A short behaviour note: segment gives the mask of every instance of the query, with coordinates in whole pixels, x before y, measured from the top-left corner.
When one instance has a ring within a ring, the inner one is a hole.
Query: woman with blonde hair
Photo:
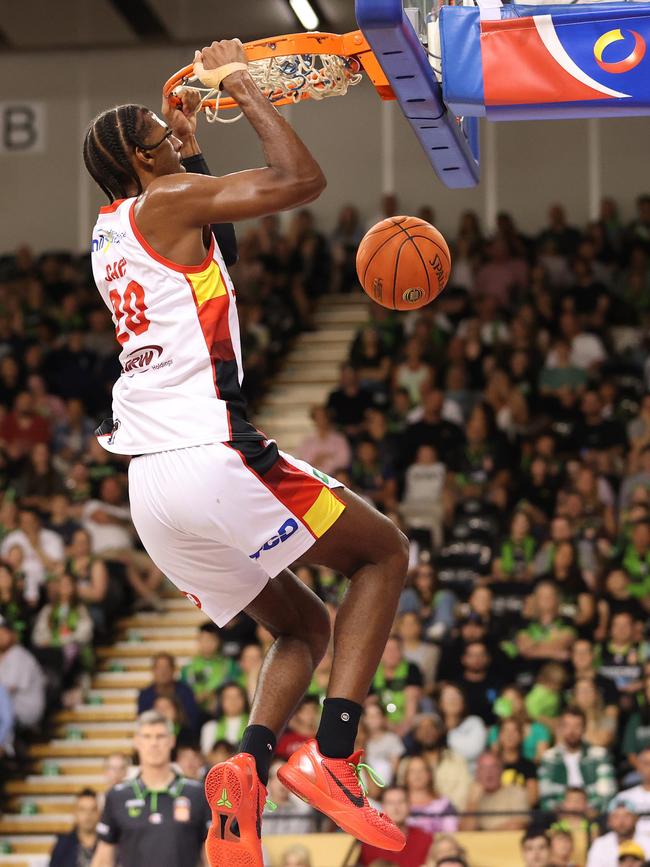
[[[586,720],[585,741],[592,746],[602,747],[606,749],[610,748],[614,740],[617,727],[617,707],[605,708],[603,698],[592,678],[578,678],[573,689],[573,703],[584,712]]]
[[[458,819],[455,808],[447,798],[442,797],[435,791],[434,787],[432,771],[426,759],[421,756],[413,756],[404,759],[400,764],[398,775],[398,780],[406,789],[409,801],[410,813],[407,821],[410,826],[417,827],[430,834],[435,834],[447,832],[454,832],[458,830]]]

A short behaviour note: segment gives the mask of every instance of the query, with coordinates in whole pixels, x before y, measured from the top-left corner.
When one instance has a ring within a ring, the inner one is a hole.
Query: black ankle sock
[[[254,757],[259,777],[264,786],[268,786],[269,770],[276,744],[276,737],[270,729],[259,725],[250,725],[244,730],[240,746],[240,752],[249,754]]]
[[[353,752],[362,710],[362,706],[352,701],[341,698],[327,698],[324,702],[323,711],[317,735],[317,740],[320,752],[325,756],[332,758],[348,758]]]

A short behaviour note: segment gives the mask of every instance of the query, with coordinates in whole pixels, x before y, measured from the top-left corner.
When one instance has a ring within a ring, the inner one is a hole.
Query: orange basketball
[[[357,273],[362,286],[367,295],[382,306],[392,309],[411,310],[424,306],[437,297],[447,283],[451,267],[450,252],[445,239],[435,227],[423,220],[409,216],[395,216],[379,222],[368,231],[360,243],[356,258]]]

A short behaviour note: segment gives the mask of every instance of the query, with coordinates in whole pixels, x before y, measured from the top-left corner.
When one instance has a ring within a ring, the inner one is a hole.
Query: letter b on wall
[[[21,101],[23,102],[0,102],[0,154],[42,153],[45,148],[45,108],[42,102]]]

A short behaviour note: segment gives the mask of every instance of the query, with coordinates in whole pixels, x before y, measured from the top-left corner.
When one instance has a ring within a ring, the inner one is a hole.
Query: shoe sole
[[[380,832],[374,830],[368,833],[370,829],[365,822],[358,823],[354,821],[353,813],[319,788],[299,771],[294,770],[290,765],[286,765],[278,771],[278,777],[284,786],[295,795],[315,809],[329,817],[340,829],[366,844],[388,851],[400,851],[404,848],[406,841],[397,842],[392,838],[383,837]]]
[[[205,844],[205,850],[210,867],[263,867],[263,859],[260,841],[256,838],[254,843],[237,837],[231,831],[233,820],[238,817],[246,791],[244,775],[240,769],[226,762],[212,767],[205,780],[205,794],[212,813],[212,822]],[[222,839],[219,832],[222,828],[222,818],[225,819],[223,830],[231,835],[231,839]]]

